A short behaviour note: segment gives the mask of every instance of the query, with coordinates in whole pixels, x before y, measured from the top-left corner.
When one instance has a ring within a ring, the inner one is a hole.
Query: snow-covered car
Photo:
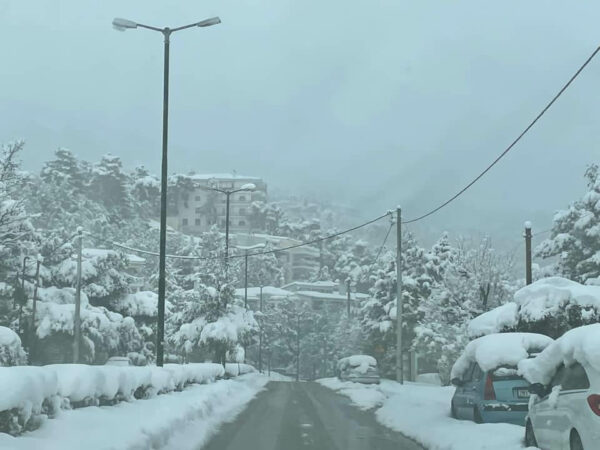
[[[524,425],[530,394],[528,388],[529,384],[518,372],[518,365],[520,361],[531,358],[554,342],[551,338],[543,335],[531,333],[498,333],[481,337],[470,342],[451,370],[451,381],[457,387],[451,402],[451,413],[454,418],[472,420],[478,423],[490,423],[503,422]]]
[[[531,383],[530,388],[531,396],[526,424],[525,438],[527,446],[536,446],[546,450],[590,450],[599,448],[600,444],[600,323],[572,329],[558,339],[533,360],[519,362],[519,370]]]
[[[132,365],[131,361],[129,357],[125,357],[115,356],[110,358],[106,361],[105,365],[118,366],[130,366]]]
[[[380,377],[376,360],[372,356],[366,355],[354,355],[352,356],[343,358],[338,361],[337,366],[337,373],[340,380],[356,382],[366,384],[380,384]]]

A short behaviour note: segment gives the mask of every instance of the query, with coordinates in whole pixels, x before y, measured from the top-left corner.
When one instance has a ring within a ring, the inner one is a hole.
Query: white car
[[[123,357],[113,356],[115,357],[111,357],[106,361],[105,365],[118,366],[130,366],[132,365],[131,361],[129,357]]]
[[[571,330],[544,351],[534,361],[521,363],[518,368],[534,383],[528,388],[532,394],[526,419],[525,440],[527,446],[539,447],[544,450],[594,450],[600,448],[600,372],[598,342],[600,335],[600,324]]]

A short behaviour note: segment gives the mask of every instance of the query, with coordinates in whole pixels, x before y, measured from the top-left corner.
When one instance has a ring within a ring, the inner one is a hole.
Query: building
[[[268,247],[274,250],[279,249],[286,249],[276,253],[284,269],[284,282],[288,283],[296,279],[307,279],[319,270],[319,249],[309,245],[292,248],[288,248],[302,243],[301,241],[287,237],[256,233],[237,233],[230,236],[230,243],[237,248],[241,252],[247,251],[250,253],[259,252]]]
[[[173,177],[171,183],[175,184],[171,190],[171,204],[169,210],[168,224],[178,231],[189,234],[198,234],[209,230],[213,225],[217,225],[219,229],[224,230],[226,219],[226,195],[207,188],[216,188],[228,191],[239,189],[246,184],[252,183],[256,186],[252,192],[248,191],[238,192],[230,196],[230,232],[249,232],[251,228],[251,205],[253,201],[259,200],[266,201],[267,191],[267,185],[261,178],[234,174],[194,174]]]
[[[330,281],[302,282],[296,281],[283,286],[282,289],[293,292],[296,297],[301,300],[306,300],[310,302],[313,309],[339,309],[347,306],[348,300],[347,289],[345,283],[339,283]],[[360,302],[369,298],[368,294],[354,292],[350,292],[350,305],[352,309],[360,307]]]
[[[269,303],[276,301],[284,300],[290,298],[294,298],[294,293],[283,289],[271,286],[265,286],[263,287],[248,287],[247,292],[247,301],[249,309],[255,310],[255,311],[260,309],[260,299],[262,294],[263,307]],[[235,297],[240,300],[245,300],[246,292],[244,288],[235,289]]]

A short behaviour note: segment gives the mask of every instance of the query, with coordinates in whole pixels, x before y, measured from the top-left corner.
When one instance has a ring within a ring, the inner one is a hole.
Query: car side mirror
[[[547,394],[547,389],[543,384],[539,383],[533,383],[528,386],[528,390],[531,394],[535,394],[539,397],[543,397]]]
[[[460,378],[456,377],[451,380],[451,383],[455,386],[460,387],[458,386],[463,386],[464,384],[463,380]]]

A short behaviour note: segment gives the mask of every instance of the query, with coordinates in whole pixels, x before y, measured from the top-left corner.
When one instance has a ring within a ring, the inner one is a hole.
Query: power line
[[[390,225],[382,243],[373,261],[370,266],[369,270],[369,274],[371,272],[379,258],[384,248],[390,233],[394,225],[393,221]]]
[[[393,213],[389,211],[384,214],[373,219],[351,228],[329,235],[312,240],[277,249],[260,252],[248,253],[247,256],[257,256],[282,252],[292,249],[310,245],[338,237],[365,227],[378,221],[385,217],[389,216]],[[110,245],[121,248],[128,251],[154,256],[159,256],[160,253],[139,249],[105,239],[87,232],[86,234],[98,240]],[[191,256],[171,255],[167,254],[166,258],[192,260],[203,260],[208,261],[221,259],[225,259],[225,256],[210,256],[206,257],[198,256]],[[230,255],[229,259],[246,257],[246,254]]]
[[[521,133],[499,156],[476,177],[468,184],[457,193],[447,200],[432,210],[416,218],[401,222],[405,224],[416,222],[421,220],[434,214],[455,200],[472,186],[480,179],[507,154],[537,122],[556,101],[579,75],[600,50],[598,46],[594,51],[577,71],[535,118]]]

